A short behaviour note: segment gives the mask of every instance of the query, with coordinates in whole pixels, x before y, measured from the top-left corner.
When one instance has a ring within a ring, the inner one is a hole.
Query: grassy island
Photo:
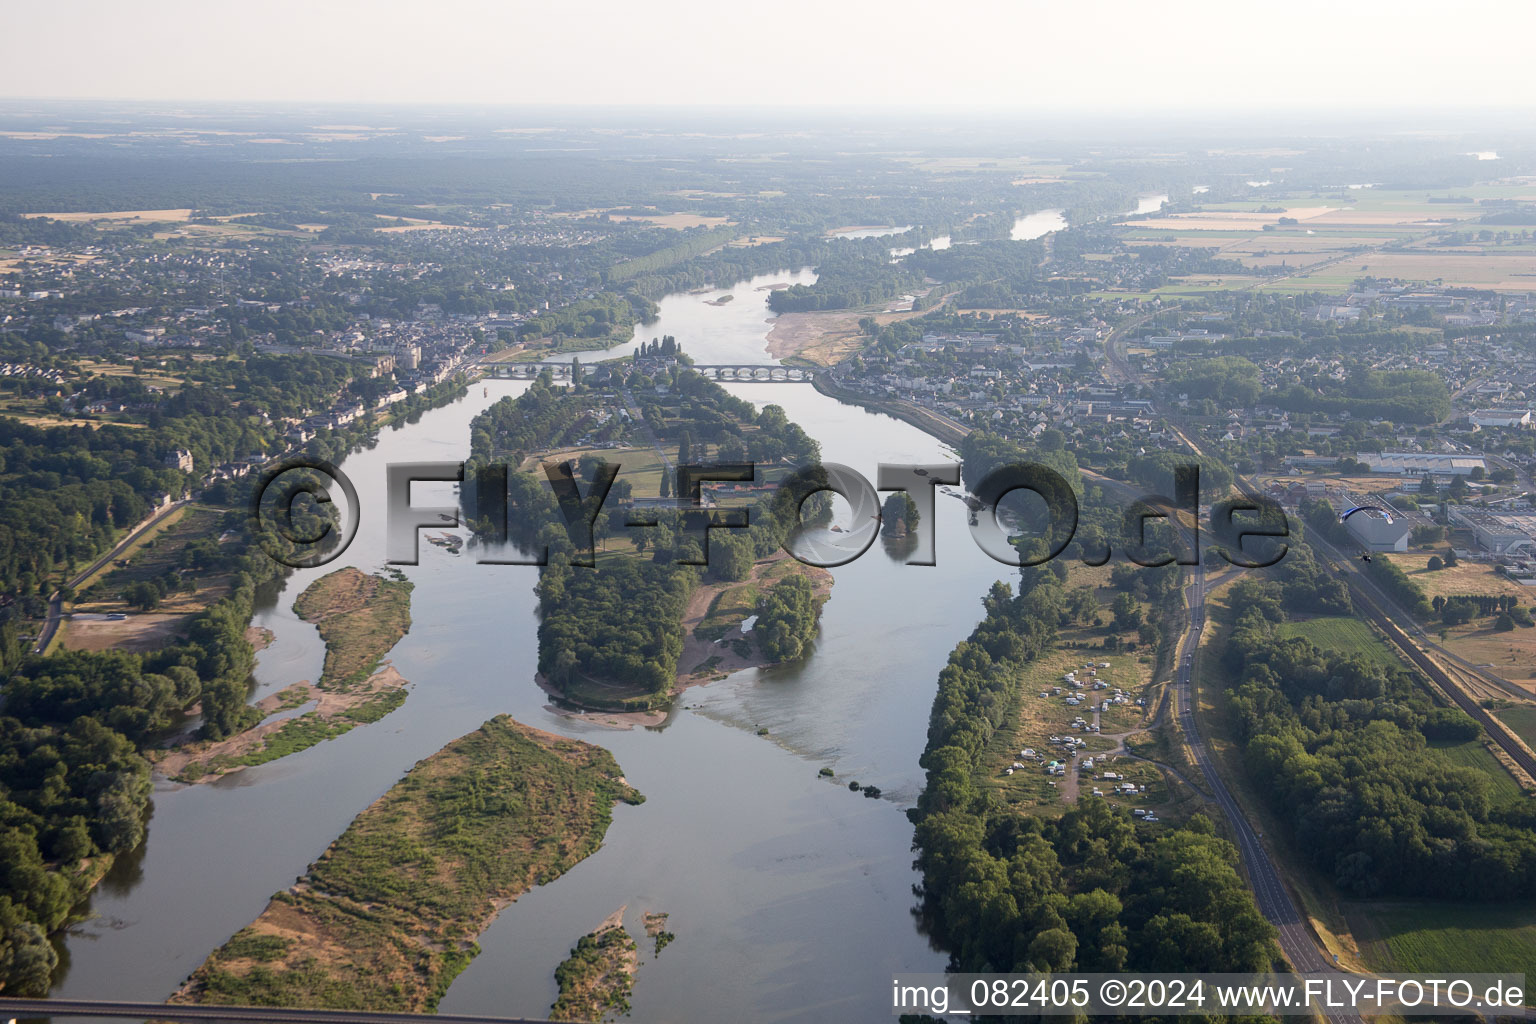
[[[294,886],[275,895],[264,912],[203,962],[172,1003],[242,1004],[422,1012],[433,1009],[456,977],[480,951],[475,941],[503,907],[534,886],[553,880],[599,848],[616,801],[639,803],[643,798],[624,782],[618,764],[605,749],[534,730],[501,715],[422,761],[355,821]]]
[[[540,576],[539,668],[542,685],[566,701],[593,710],[658,718],[680,688],[744,667],[794,660],[808,650],[832,576],[783,556],[782,541],[803,513],[810,519],[828,509],[822,494],[799,505],[780,485],[796,470],[819,464],[819,446],[776,405],[758,409],[688,367],[674,338],[662,338],[630,358],[607,363],[563,389],[547,373],[521,395],[498,402],[474,419],[465,494],[477,497],[481,478],[507,496],[487,492],[482,507],[505,514],[507,535],[530,547],[549,549],[551,560]],[[668,500],[686,486],[676,467],[723,464],[747,467],[748,476],[700,484],[699,502]],[[569,466],[587,521],[562,516],[542,466]],[[501,515],[475,517],[476,530],[499,537]],[[746,517],[747,527],[703,529],[704,515],[722,527]],[[747,636],[740,628],[755,613],[761,624]]]
[[[555,974],[560,994],[551,1009],[550,1018],[556,1021],[606,1021],[629,1012],[629,1001],[639,960],[637,944],[622,925],[623,907],[593,932],[581,937],[568,958],[557,967]]]

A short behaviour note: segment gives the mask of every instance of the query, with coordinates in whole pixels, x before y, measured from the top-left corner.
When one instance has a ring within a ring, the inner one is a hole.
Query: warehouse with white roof
[[[1407,476],[1441,475],[1468,476],[1476,469],[1487,469],[1484,457],[1478,454],[1407,452],[1380,452],[1376,453],[1356,453],[1355,460],[1369,467],[1372,473]]]

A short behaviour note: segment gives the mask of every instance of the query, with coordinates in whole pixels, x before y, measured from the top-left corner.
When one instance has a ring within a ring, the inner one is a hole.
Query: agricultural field
[[[1513,291],[1529,291],[1536,287],[1536,244],[1521,237],[1522,225],[1481,225],[1481,218],[1494,210],[1478,200],[1529,201],[1536,198],[1530,185],[1494,185],[1442,192],[1346,189],[1240,202],[1203,204],[1200,210],[1122,222],[1129,242],[1209,247],[1216,256],[1238,260],[1252,268],[1285,268],[1287,275],[1258,285],[1264,291],[1344,291],[1362,274]],[[1479,233],[1486,230],[1492,237],[1445,244],[1441,237],[1453,232]],[[1184,293],[1200,283],[1182,283],[1159,289],[1159,293]]]
[[[722,216],[711,216],[684,212],[670,213],[658,211],[642,214],[616,212],[622,208],[602,209],[598,208],[552,215],[565,218],[578,218],[607,215],[613,222],[644,222],[658,227],[680,230],[698,227],[717,227],[730,223],[729,218]]]
[[[1367,961],[1377,969],[1404,972],[1443,972],[1450,971],[1536,973],[1536,909],[1528,905],[1485,905],[1469,906],[1441,903],[1383,903],[1345,904],[1345,909]]]
[[[191,217],[194,211],[189,208],[173,209],[90,212],[29,213],[21,215],[30,218],[44,218],[68,222],[86,223],[107,222],[185,222]]]
[[[645,443],[638,432],[625,439],[629,447],[610,448],[582,445],[552,449],[531,455],[518,466],[521,471],[541,474],[540,464],[546,462],[578,462],[588,456],[594,456],[620,468],[615,482],[626,481],[631,485],[633,495],[639,497],[659,495],[662,476],[667,465],[655,448]],[[630,531],[614,528],[610,544],[622,541]],[[675,459],[676,451],[674,445],[668,456]],[[710,447],[702,444],[701,449]]]
[[[1302,636],[1321,648],[1334,650],[1349,654],[1359,654],[1388,669],[1400,668],[1403,664],[1384,642],[1361,620],[1343,616],[1327,616],[1300,621],[1284,623],[1279,628],[1280,636]]]
[[[1481,618],[1468,625],[1448,629],[1446,638],[1442,645],[1448,650],[1475,665],[1487,667],[1490,671],[1536,695],[1536,628],[1519,628],[1509,632],[1497,632],[1488,628],[1491,620]]]
[[[117,363],[87,358],[83,358],[75,365],[82,375],[88,377],[94,376],[128,378],[137,380],[147,387],[158,388],[172,394],[181,389],[185,382],[184,377],[143,363]]]
[[[1490,799],[1496,804],[1517,801],[1525,797],[1524,791],[1514,778],[1494,757],[1483,744],[1481,740],[1470,740],[1461,742],[1431,742],[1431,746],[1457,765],[1474,769],[1484,774],[1490,782]]]
[[[131,429],[143,429],[145,425],[123,418],[127,413],[92,414],[88,417],[71,414],[60,414],[49,411],[43,398],[8,395],[0,403],[0,412],[26,425],[46,428],[66,426],[99,429],[104,426],[116,426]]]
[[[1536,706],[1518,706],[1497,711],[1496,717],[1528,745],[1536,749]]]

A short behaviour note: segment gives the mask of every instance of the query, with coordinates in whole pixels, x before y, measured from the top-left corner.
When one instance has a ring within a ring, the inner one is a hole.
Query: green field
[[[1496,717],[1526,743],[1536,748],[1536,707],[1522,706],[1499,711]]]
[[[1458,743],[1431,742],[1431,747],[1439,751],[1456,764],[1483,772],[1490,781],[1490,797],[1494,804],[1524,799],[1524,791],[1509,773],[1478,740],[1469,740]]]
[[[1357,905],[1349,910],[1350,918],[1358,924],[1357,935],[1370,937],[1374,961],[1384,968],[1405,972],[1441,972],[1446,971],[1536,973],[1536,908],[1526,905],[1458,905],[1419,903]]]
[[[1278,628],[1282,637],[1302,636],[1321,648],[1348,654],[1359,654],[1389,669],[1399,668],[1403,664],[1371,629],[1359,620],[1341,616],[1328,616],[1283,624]]]

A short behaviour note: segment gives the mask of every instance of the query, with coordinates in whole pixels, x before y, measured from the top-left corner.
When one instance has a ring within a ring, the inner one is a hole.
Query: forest
[[[1322,649],[1301,636],[1281,636],[1277,629],[1306,601],[1272,580],[1246,579],[1235,585],[1229,603],[1237,610],[1233,630],[1221,649],[1223,667],[1233,681],[1226,695],[1239,731],[1247,772],[1294,832],[1296,847],[1345,892],[1356,897],[1396,896],[1472,900],[1512,899],[1536,894],[1536,819],[1523,804],[1504,804],[1494,798],[1488,777],[1477,769],[1454,764],[1435,744],[1473,742],[1482,735],[1476,722],[1458,709],[1439,706],[1404,668],[1389,669],[1361,655]]]
[[[1074,619],[1078,595],[1068,591],[1066,567],[1061,558],[1019,570],[1017,595],[1009,585],[995,582],[983,602],[985,617],[968,639],[956,647],[940,674],[922,762],[927,783],[913,812],[925,919],[961,971],[1265,970],[1279,957],[1273,930],[1260,914],[1239,870],[1238,852],[1200,815],[1181,828],[1149,829],[1099,801],[1084,800],[1056,819],[1017,812],[977,785],[984,758],[998,731],[1017,713],[1023,667],[1056,644],[1058,626]],[[1005,439],[977,431],[962,446],[968,483],[998,466],[1019,461],[1044,462],[1072,480],[1083,510],[1072,557],[1119,534],[1119,509],[1096,487],[1084,489],[1073,456],[1058,447],[1021,448]],[[1178,567],[1147,568],[1122,562],[1112,570],[1110,585],[1118,591],[1115,615],[1127,624],[1138,601],[1155,611],[1142,625],[1143,638],[1159,659],[1167,659],[1183,621]],[[1026,536],[1016,540],[1022,555],[1038,557],[1043,540]]]
[[[0,990],[16,994],[44,993],[57,959],[47,937],[68,922],[75,907],[111,864],[111,858],[140,844],[150,795],[149,765],[141,753],[156,743],[196,705],[202,713],[201,735],[215,740],[250,726],[256,714],[246,703],[254,655],[246,636],[258,586],[286,570],[249,539],[243,511],[227,513],[224,525],[232,534],[225,544],[199,545],[194,553],[199,572],[231,579],[230,593],[190,619],[183,638],[151,654],[62,650],[47,657],[31,656],[17,640],[14,620],[0,625],[0,685],[5,699],[0,721]]]
[[[1009,810],[976,785],[983,755],[1017,704],[1022,668],[1055,642],[1056,609],[1066,603],[1053,573],[1030,569],[1017,596],[1005,584],[995,584],[984,602],[987,617],[955,650],[940,675],[923,761],[928,780],[913,816],[925,919],[961,971],[1262,971],[1274,964],[1279,954],[1272,927],[1262,918],[1240,873],[1237,851],[1199,814],[1181,828],[1148,828],[1100,801],[1084,800],[1055,819]]]

